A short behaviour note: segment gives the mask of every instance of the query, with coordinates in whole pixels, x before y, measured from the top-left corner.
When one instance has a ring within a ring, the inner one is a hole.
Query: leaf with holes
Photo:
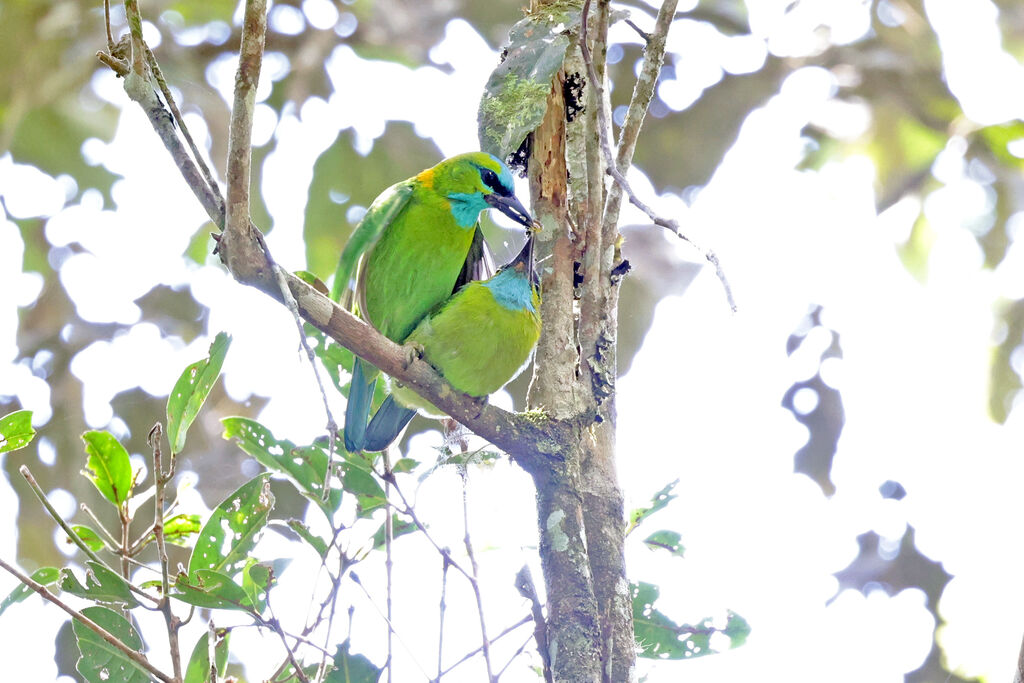
[[[179,573],[174,582],[171,597],[194,606],[212,609],[224,609],[251,612],[256,611],[248,593],[228,576],[223,573],[206,569],[197,569],[188,574]]]
[[[209,632],[201,636],[194,647],[185,672],[184,683],[208,683],[210,676],[209,645]],[[218,680],[224,677],[226,671],[230,633],[229,629],[216,629],[214,648]]]
[[[113,435],[105,431],[89,431],[82,435],[88,457],[86,469],[83,473],[89,478],[104,497],[118,507],[131,495],[132,471],[128,452]]]
[[[642,522],[650,516],[664,508],[677,496],[671,492],[679,482],[679,478],[668,484],[662,489],[654,495],[650,505],[634,509],[630,514],[630,521],[626,531],[626,536],[630,533]]]
[[[76,669],[88,683],[149,683],[152,679],[145,669],[131,659],[88,627],[76,620],[72,620],[72,627],[81,656],[76,665]],[[114,636],[130,649],[141,652],[143,648],[142,640],[132,626],[124,617],[105,607],[93,606],[82,609],[82,614]]]
[[[315,550],[321,558],[325,558],[329,550],[327,542],[322,538],[312,533],[308,526],[299,520],[294,518],[287,520],[288,527]]]
[[[227,352],[231,342],[231,337],[222,331],[217,334],[210,347],[209,356],[188,366],[178,379],[168,398],[167,407],[167,429],[168,439],[173,453],[180,453],[184,447],[187,430],[194,420],[219,376]]]
[[[36,591],[24,584],[20,584],[6,596],[0,604],[0,616],[12,605],[23,601]],[[60,570],[53,567],[44,567],[38,569],[30,575],[33,580],[44,586],[55,584],[60,577]]]
[[[392,520],[393,540],[409,533],[414,532],[417,528],[415,523],[400,519],[397,514],[392,514]],[[379,549],[385,546],[386,525],[383,522],[373,536],[373,549]]]
[[[659,530],[648,536],[643,542],[651,549],[662,549],[680,558],[684,557],[685,549],[681,542],[681,534],[677,532],[669,530]]]
[[[322,499],[324,477],[327,467],[327,452],[316,446],[296,447],[290,440],[277,440],[270,431],[257,421],[241,417],[229,417],[222,420],[224,427],[223,438],[236,440],[240,448],[272,472],[285,475],[303,495],[318,505],[329,519],[341,504],[342,490],[331,490],[327,502]]]
[[[267,522],[270,511],[274,503],[274,498],[269,488],[269,475],[263,474],[249,481],[226,498],[213,512],[200,532],[189,560],[188,570],[190,574],[197,570],[206,569],[222,572],[233,577],[245,564],[251,551]]]
[[[36,433],[31,424],[32,411],[28,410],[18,410],[0,418],[0,453],[8,452],[22,448],[29,444]]]
[[[242,573],[243,581],[242,586],[249,597],[250,602],[255,608],[257,612],[262,612],[265,606],[270,588],[276,583],[276,575],[272,566],[265,563],[256,563],[252,557]]]
[[[364,518],[370,516],[373,511],[385,505],[386,501],[384,491],[369,466],[360,455],[355,455],[341,463],[342,478],[342,486],[344,490],[355,495],[357,499],[357,515]]]
[[[164,525],[164,532],[165,540],[176,545],[183,546],[187,544],[192,536],[198,533],[201,529],[201,517],[197,514],[179,514],[165,520]]]
[[[130,608],[139,604],[133,595],[126,580],[118,574],[101,564],[93,561],[88,561],[85,577],[85,585],[83,585],[69,568],[62,569],[59,586],[62,591],[84,598],[99,602],[123,604]]]
[[[697,625],[677,624],[656,608],[655,604],[660,594],[658,587],[652,584],[642,582],[631,585],[635,636],[640,657],[656,659],[687,659],[716,653],[742,645],[751,631],[745,619],[730,610],[726,611],[724,626],[717,625],[722,621],[709,617],[701,620]]]
[[[377,683],[383,670],[378,668],[364,655],[350,653],[350,640],[346,640],[337,647],[333,660],[335,668],[325,679],[326,683]]]

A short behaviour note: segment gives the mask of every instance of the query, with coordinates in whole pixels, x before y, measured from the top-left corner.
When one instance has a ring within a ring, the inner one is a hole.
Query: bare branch
[[[155,488],[155,504],[153,532],[157,548],[161,574],[161,599],[159,607],[164,617],[175,680],[181,680],[182,676],[179,640],[178,635],[180,622],[174,615],[171,607],[168,566],[169,562],[166,550],[163,519],[165,514],[164,506],[165,500],[165,487],[172,476],[171,472],[165,473],[163,469],[161,440],[163,433],[163,425],[158,421],[149,432],[148,441],[153,453],[153,468]]]
[[[609,192],[605,207],[603,242],[612,244],[617,231],[617,224],[623,191],[632,203],[646,213],[654,224],[668,229],[698,250],[713,267],[723,287],[731,310],[737,310],[730,286],[716,254],[710,250],[701,247],[681,231],[677,221],[660,217],[646,204],[637,197],[624,176],[631,164],[637,138],[654,93],[664,57],[667,34],[674,16],[677,0],[665,0],[659,11],[655,26],[647,46],[643,63],[620,134],[617,156],[613,154],[607,134],[608,124],[604,107],[599,107],[598,112],[601,147],[607,163],[607,171],[616,182]],[[587,18],[591,0],[586,0],[583,7],[581,33],[581,49],[598,101],[604,101],[603,85],[598,79],[591,53],[587,44]]]
[[[238,66],[235,82],[234,96],[229,127],[228,154],[226,170],[227,190],[225,232],[240,234],[249,227],[249,200],[251,157],[251,133],[254,113],[256,90],[260,75],[266,28],[266,0],[246,0]]]
[[[516,588],[523,597],[530,601],[531,607],[531,613],[534,623],[534,638],[543,663],[543,672],[545,683],[552,683],[552,677],[550,655],[548,648],[546,624],[541,604],[528,565],[524,564],[515,577]]]
[[[211,171],[193,138],[167,84],[162,71],[152,51],[148,45],[144,45],[149,66],[170,111],[192,153],[192,157],[200,168],[208,186],[217,199],[221,199],[217,183]],[[223,213],[223,206],[220,211]]]
[[[124,5],[129,28],[132,48],[131,55],[131,66],[133,73],[143,78],[147,78],[146,69],[145,52],[142,31],[141,15],[139,9],[138,0],[125,0]]]
[[[526,615],[517,622],[505,628],[502,632],[495,636],[491,642],[494,643],[520,627],[530,622],[532,616]],[[446,675],[459,666],[481,652],[482,647],[479,647],[467,653],[461,658],[450,666],[445,669],[435,681],[440,680],[440,676]]]
[[[465,468],[461,468],[462,482],[462,493],[464,528],[464,544],[470,562],[473,578],[471,583],[475,598],[478,612],[482,642],[481,646],[489,683],[493,683],[497,680],[493,672],[490,650],[490,642],[487,635],[486,624],[482,598],[479,583],[478,566],[473,548],[469,531],[469,523],[467,493],[467,473]]]

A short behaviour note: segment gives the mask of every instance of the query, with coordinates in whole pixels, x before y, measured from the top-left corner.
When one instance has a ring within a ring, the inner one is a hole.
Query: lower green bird
[[[488,277],[493,270],[478,223],[479,212],[495,207],[522,225],[529,226],[533,221],[514,194],[512,174],[498,158],[483,152],[457,155],[385,190],[370,207],[343,250],[335,276],[332,296],[395,342],[402,342],[423,318],[451,296],[459,286],[471,280]],[[365,433],[379,370],[361,359],[355,360],[349,392],[344,433],[345,448],[351,452],[366,450]]]
[[[424,318],[408,336],[404,343],[414,346],[429,363],[457,389],[472,396],[486,396],[498,390],[517,376],[528,364],[540,334],[540,295],[533,257],[534,236],[530,234],[522,251],[490,279],[472,282],[463,286],[437,310]],[[396,382],[392,387],[392,391],[367,427],[365,448],[369,451],[383,450],[395,440],[417,410],[430,416],[441,417],[444,413],[414,391]]]

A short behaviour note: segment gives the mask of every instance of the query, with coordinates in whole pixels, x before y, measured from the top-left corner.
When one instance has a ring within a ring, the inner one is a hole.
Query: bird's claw
[[[417,342],[409,342],[404,345],[405,354],[404,363],[404,368],[408,368],[414,361],[423,357],[424,350],[425,350],[423,345]]]

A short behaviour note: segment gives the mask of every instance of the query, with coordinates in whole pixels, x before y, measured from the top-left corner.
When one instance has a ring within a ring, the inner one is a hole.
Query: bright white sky
[[[845,592],[827,607],[838,586],[832,575],[856,557],[856,535],[871,530],[895,541],[913,524],[919,549],[955,575],[941,601],[946,661],[961,674],[1009,681],[1024,625],[1020,505],[1022,411],[998,427],[986,417],[986,382],[995,300],[1024,296],[1024,252],[1016,242],[1000,270],[983,272],[981,252],[963,224],[988,209],[989,191],[965,175],[962,140],[954,139],[933,170],[946,185],[924,201],[936,237],[926,286],[908,276],[894,249],[908,234],[914,208],[902,203],[875,217],[872,164],[862,157],[829,164],[819,172],[794,170],[803,152],[799,131],[811,119],[854,134],[866,122],[867,112],[829,102],[835,87],[828,72],[805,68],[788,79],[777,96],[752,114],[712,181],[689,208],[676,196],[656,196],[643,173],[632,171],[633,186],[664,214],[677,216],[696,240],[715,249],[728,273],[741,312],[730,315],[715,275],[705,269],[684,296],[663,299],[637,360],[619,385],[619,472],[631,509],[677,476],[679,498],[648,524],[682,532],[687,559],[660,557],[636,542],[627,555],[632,579],[658,583],[668,616],[690,623],[729,607],[748,619],[754,631],[744,648],[684,663],[640,663],[651,681],[701,680],[708,683],[760,679],[895,682],[923,662],[933,625],[921,592]],[[127,106],[113,143],[89,142],[82,153],[124,177],[115,187],[116,210],[103,211],[100,197],[88,192],[79,204],[64,204],[68,183],[0,157],[0,192],[11,216],[50,215],[45,234],[55,248],[78,241],[87,252],[66,257],[60,274],[83,319],[131,324],[140,321],[135,300],[158,283],[187,287],[210,311],[209,335],[225,329],[235,337],[223,378],[232,397],[271,396],[260,419],[279,436],[305,442],[319,434],[325,421],[310,369],[300,361],[289,316],[264,296],[232,282],[216,262],[196,268],[180,256],[204,215],[170,164],[153,167],[165,155],[142,114]],[[353,127],[367,151],[390,119],[411,121],[447,155],[475,148],[477,98],[497,54],[468,23],[455,19],[430,58],[452,72],[362,60],[348,47],[338,46],[327,67],[339,92],[372,91],[375,97],[312,100],[278,120],[268,106],[257,117],[256,141],[278,135],[277,151],[267,161],[262,191],[275,223],[268,240],[276,259],[291,270],[304,267],[301,218],[313,162],[343,127]],[[727,72],[758,69],[767,46],[777,54],[804,54],[820,48],[821,34],[809,30],[824,21],[836,42],[854,41],[867,30],[868,4],[854,0],[810,0],[783,18],[784,0],[748,2],[756,38],[726,39],[698,25],[677,24],[670,45],[685,61],[661,90],[671,107],[685,107]],[[502,464],[470,475],[469,500],[473,539],[481,560],[489,629],[493,635],[526,613],[511,578],[525,561],[539,578],[531,482],[518,468]],[[1000,48],[994,6],[987,0],[934,0],[925,4],[943,48],[948,81],[974,121],[988,123],[1024,116],[1024,69]],[[119,337],[95,343],[77,356],[71,369],[84,384],[88,423],[123,434],[128,426],[112,421],[111,397],[133,385],[163,396],[182,367],[205,354],[209,337],[187,344],[141,322]],[[824,305],[826,324],[841,334],[844,358],[823,369],[824,380],[841,391],[846,417],[832,475],[839,492],[829,500],[805,476],[792,474],[793,456],[808,434],[780,404],[787,387],[814,374],[824,341],[811,338],[790,358],[784,344],[811,304]],[[434,671],[440,562],[424,540],[408,537],[396,543],[396,625],[411,653],[400,654],[395,680],[419,680],[418,666]],[[55,411],[45,384],[15,360],[16,307],[33,304],[42,282],[37,274],[19,274],[23,246],[13,222],[0,224],[0,290],[15,294],[0,301],[0,388],[19,397],[45,431]],[[418,509],[440,543],[461,549],[461,485],[454,472],[438,472],[417,490]],[[0,623],[0,642],[19,642],[23,660],[53,666],[50,635],[24,641],[27,622],[39,634],[55,633],[60,614],[31,602]],[[452,578],[446,652],[452,657],[476,646],[476,618],[464,583]],[[355,648],[382,662],[384,626],[364,595],[351,583],[344,590],[356,606]],[[244,652],[251,676],[268,675],[279,654],[255,644],[259,635],[249,628],[235,634],[232,651]],[[302,13],[282,13],[275,21],[352,27],[328,2],[307,0]],[[301,619],[309,586],[284,582],[274,597],[281,618]],[[125,106],[121,84],[104,72],[94,82],[102,97]],[[382,572],[368,564],[357,572],[382,607]],[[234,63],[211,67],[210,80],[229,99]],[[895,478],[909,491],[903,501],[881,500],[878,485]],[[267,557],[297,552],[268,533],[263,548]],[[526,627],[500,642],[506,657],[530,635]],[[695,251],[666,234],[665,248],[698,262]],[[431,461],[435,433],[417,438],[418,458]],[[307,577],[311,559],[300,554],[286,577]],[[0,493],[0,513],[14,516],[16,501],[10,490]],[[13,559],[15,538],[0,530],[0,555]],[[503,681],[536,680],[532,673],[514,665]],[[451,680],[480,680],[480,669],[467,664]],[[55,492],[59,508],[74,510],[70,494]],[[615,26],[613,40],[634,40],[628,28]],[[199,118],[192,119],[193,132],[208,137]],[[623,223],[642,222],[627,210]]]

